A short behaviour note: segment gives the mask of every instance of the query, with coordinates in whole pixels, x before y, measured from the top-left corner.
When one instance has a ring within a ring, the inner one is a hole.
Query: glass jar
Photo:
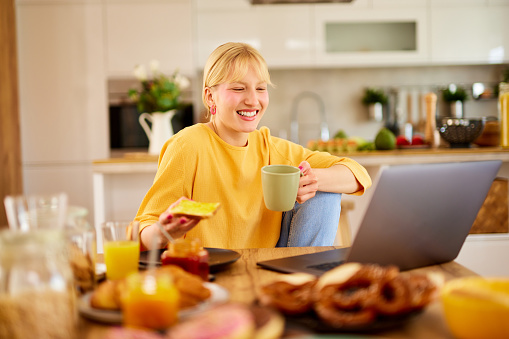
[[[500,125],[500,146],[504,148],[509,148],[509,83],[503,82],[499,84],[499,101],[498,105]]]
[[[169,244],[168,250],[162,258],[162,265],[174,265],[179,266],[188,272],[200,276],[204,281],[208,281],[209,269],[209,262],[208,264],[209,256],[207,250],[202,247],[201,242],[198,238],[191,239],[187,238],[186,239],[180,238]]]
[[[90,225],[86,218],[88,214],[88,210],[82,207],[70,206],[67,212],[66,233],[68,240],[68,251],[69,259],[73,274],[75,284],[78,294],[82,294],[94,289],[96,280],[96,272],[95,272],[97,252],[95,228]]]
[[[178,320],[179,292],[174,284],[172,275],[168,272],[162,271],[150,270],[146,272],[130,274],[125,280],[122,311],[123,315],[123,325],[127,327],[144,328],[156,330],[164,330],[175,324]]]
[[[77,338],[77,325],[76,296],[74,290],[72,274],[66,252],[67,241],[63,230],[33,230],[27,233],[9,230],[0,231],[0,338],[21,339],[31,338],[48,339],[60,339]]]

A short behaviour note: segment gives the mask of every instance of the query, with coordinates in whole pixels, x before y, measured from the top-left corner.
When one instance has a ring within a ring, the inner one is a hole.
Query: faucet
[[[305,98],[309,98],[315,100],[319,106],[320,110],[320,116],[321,120],[320,127],[321,132],[320,134],[322,140],[327,141],[329,138],[329,130],[327,122],[326,123],[325,107],[324,103],[321,97],[317,94],[313,92],[309,91],[305,91],[297,95],[297,97],[293,100],[291,114],[291,126],[290,140],[295,143],[299,144],[299,124],[297,119],[298,113],[298,106],[301,100]]]

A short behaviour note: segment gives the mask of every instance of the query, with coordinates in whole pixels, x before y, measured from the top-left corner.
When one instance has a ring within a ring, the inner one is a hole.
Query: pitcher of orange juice
[[[125,279],[129,274],[138,272],[140,248],[138,238],[139,222],[135,221],[128,222],[126,221],[109,221],[102,224],[104,259],[106,267],[106,275],[107,279],[114,280]]]

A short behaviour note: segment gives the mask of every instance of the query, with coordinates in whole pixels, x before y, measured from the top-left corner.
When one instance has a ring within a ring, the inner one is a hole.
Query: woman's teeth
[[[257,111],[237,111],[238,114],[246,117],[252,117],[256,115],[257,113]]]

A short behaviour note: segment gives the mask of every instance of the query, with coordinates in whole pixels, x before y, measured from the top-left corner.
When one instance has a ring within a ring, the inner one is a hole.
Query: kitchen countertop
[[[355,160],[364,166],[391,165],[414,163],[428,163],[449,162],[470,161],[493,160],[501,160],[504,162],[509,162],[509,149],[504,149],[500,147],[473,147],[471,148],[432,148],[424,149],[420,148],[412,149],[399,149],[388,151],[372,151],[358,152],[343,154],[335,154],[339,156],[346,156]]]
[[[500,160],[504,162],[509,162],[509,149],[503,149],[500,147],[473,147],[471,148],[455,148],[411,149],[399,149],[388,151],[369,151],[345,153],[336,153],[333,155],[352,158],[364,166],[373,166],[418,163],[454,162],[463,161]],[[158,156],[140,152],[136,153],[127,153],[122,157],[94,160],[93,163],[93,169],[95,173],[140,173],[155,172],[157,169]]]

